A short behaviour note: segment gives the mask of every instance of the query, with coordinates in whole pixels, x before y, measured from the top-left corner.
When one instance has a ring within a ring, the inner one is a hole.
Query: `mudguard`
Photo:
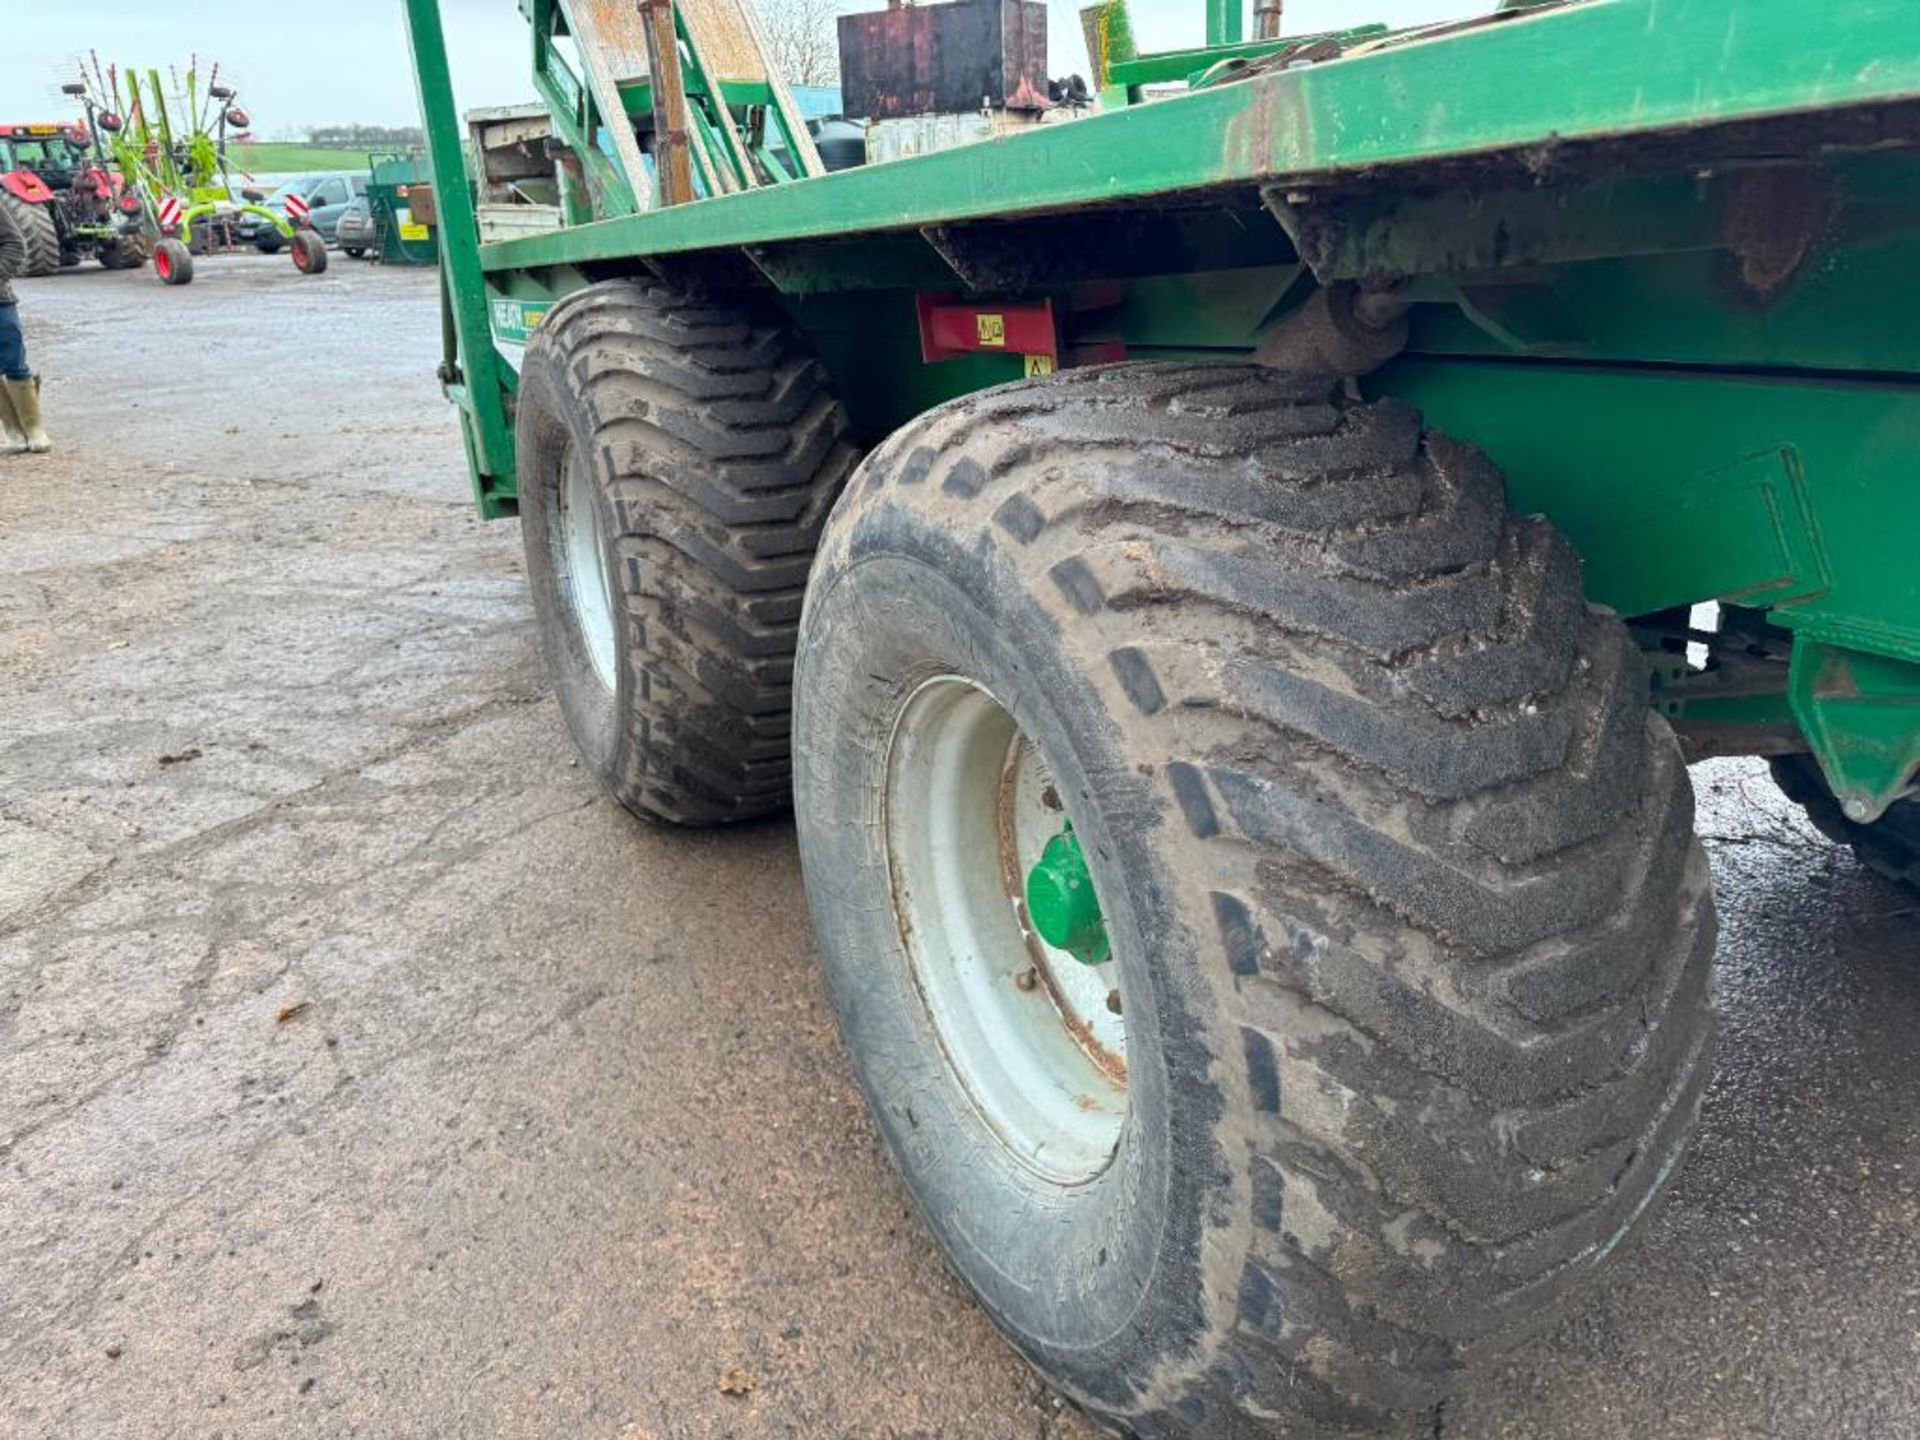
[[[54,192],[33,172],[25,169],[0,174],[0,186],[23,201],[32,204],[52,203],[55,198]]]

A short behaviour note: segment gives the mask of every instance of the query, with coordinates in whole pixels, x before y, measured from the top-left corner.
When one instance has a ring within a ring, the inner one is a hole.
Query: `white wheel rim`
[[[562,590],[592,670],[607,689],[615,689],[616,661],[615,618],[597,495],[588,467],[571,448],[563,464],[563,481],[559,498],[559,525],[564,572]]]
[[[1025,908],[1024,878],[1067,818],[1043,762],[1008,711],[986,689],[957,676],[941,676],[919,685],[902,710],[889,741],[885,816],[892,894],[908,962],[949,1065],[971,1102],[1009,1151],[1035,1172],[1064,1186],[1085,1183],[1103,1172],[1116,1150],[1128,1111],[1125,1007],[1116,963],[1086,966],[1035,935]]]

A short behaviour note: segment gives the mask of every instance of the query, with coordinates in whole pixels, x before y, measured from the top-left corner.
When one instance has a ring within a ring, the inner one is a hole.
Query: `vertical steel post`
[[[688,102],[683,80],[672,0],[638,0],[644,19],[650,71],[649,88],[654,126],[654,154],[663,203],[670,205],[686,203],[694,198],[690,158]]]
[[[826,173],[814,140],[799,110],[787,78],[775,58],[772,47],[760,19],[756,0],[743,0],[738,9],[738,16],[751,46],[759,57],[771,92],[773,109],[786,136],[789,159],[798,162],[800,177],[818,176]],[[697,41],[689,34],[690,46],[697,50]],[[680,17],[684,25],[686,17],[683,11]]]
[[[439,249],[446,300],[459,350],[441,376],[469,428],[469,452],[477,462],[473,479],[484,514],[512,513],[504,499],[513,493],[515,477],[514,443],[505,408],[506,366],[492,344],[475,209],[465,165],[463,140],[452,88],[439,0],[405,0],[407,23],[439,223]]]
[[[1212,46],[1240,43],[1243,39],[1243,0],[1206,0],[1206,17],[1207,45]]]

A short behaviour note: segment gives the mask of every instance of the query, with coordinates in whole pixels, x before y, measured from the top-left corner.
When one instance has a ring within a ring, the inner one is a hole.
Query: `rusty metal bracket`
[[[1295,373],[1355,376],[1367,374],[1396,357],[1407,345],[1409,300],[1390,291],[1365,291],[1350,282],[1314,288],[1299,305],[1288,311],[1264,333],[1252,357],[1256,363]]]
[[[1911,792],[1920,762],[1920,664],[1850,648],[1800,634],[1795,637],[1790,670],[1789,695],[1794,713],[1847,819],[1864,825],[1878,819],[1892,803]]]
[[[648,57],[651,107],[654,125],[654,157],[660,181],[660,200],[665,205],[683,204],[694,198],[687,116],[687,99],[681,67],[673,0],[637,0],[644,17]]]

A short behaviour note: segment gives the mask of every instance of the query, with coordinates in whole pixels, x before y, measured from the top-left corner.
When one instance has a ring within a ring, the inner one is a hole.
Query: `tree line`
[[[351,149],[420,147],[423,143],[423,132],[419,126],[387,126],[354,124],[314,127],[308,131],[305,138],[309,144],[320,148]]]

